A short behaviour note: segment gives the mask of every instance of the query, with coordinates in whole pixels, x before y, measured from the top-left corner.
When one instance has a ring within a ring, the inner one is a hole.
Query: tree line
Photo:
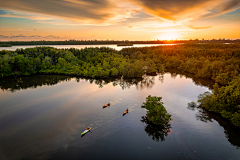
[[[130,77],[141,77],[145,73],[156,72],[158,68],[151,59],[141,60],[135,59],[131,59],[120,54],[115,49],[103,47],[99,48],[86,48],[81,50],[72,48],[70,49],[58,49],[50,47],[34,47],[36,48],[18,49],[14,52],[10,51],[4,51],[6,50],[0,52],[0,71],[2,77],[10,76],[15,75],[30,75],[38,73],[45,73],[49,74],[54,73],[61,74],[82,76],[94,78],[102,78],[119,76]]]

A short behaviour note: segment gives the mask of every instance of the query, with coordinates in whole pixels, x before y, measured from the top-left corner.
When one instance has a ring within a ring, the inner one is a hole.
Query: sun
[[[174,32],[166,32],[164,33],[160,34],[162,35],[157,36],[157,39],[162,40],[175,40],[181,37],[180,36],[178,33]]]

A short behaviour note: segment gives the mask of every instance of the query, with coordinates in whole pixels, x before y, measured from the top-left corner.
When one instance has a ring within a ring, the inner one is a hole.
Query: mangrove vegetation
[[[171,119],[171,115],[167,112],[166,108],[163,106],[162,97],[158,97],[149,95],[150,96],[146,97],[146,103],[145,101],[141,107],[141,108],[145,108],[147,111],[146,118],[147,116],[148,121],[156,125],[165,126],[167,126],[169,123]]]
[[[133,46],[133,44],[131,43],[118,43],[117,46]]]
[[[2,43],[1,45],[0,43],[0,47],[12,47],[12,44],[6,43]]]

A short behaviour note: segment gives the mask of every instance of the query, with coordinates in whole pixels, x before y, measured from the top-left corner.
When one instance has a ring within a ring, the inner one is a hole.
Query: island
[[[127,43],[118,43],[117,46],[133,46],[133,44],[129,42]]]

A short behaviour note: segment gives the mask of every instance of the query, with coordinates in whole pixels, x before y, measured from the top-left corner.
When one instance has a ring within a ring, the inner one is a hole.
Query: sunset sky
[[[0,0],[0,41],[44,40],[67,40],[71,39],[86,40],[94,39],[103,40],[109,39],[114,40],[150,40],[157,39],[161,40],[182,39],[214,39],[224,38],[227,39],[240,39],[240,0]]]

